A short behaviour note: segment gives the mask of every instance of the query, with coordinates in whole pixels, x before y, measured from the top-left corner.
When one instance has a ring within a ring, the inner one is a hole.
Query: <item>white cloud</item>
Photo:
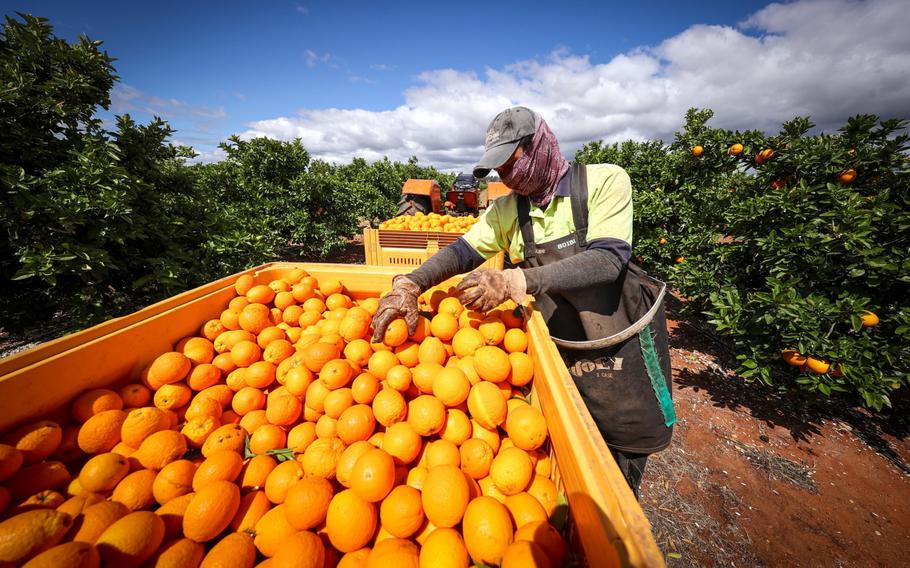
[[[142,114],[154,115],[166,120],[177,134],[177,138],[171,137],[170,144],[192,146],[199,155],[190,163],[221,161],[227,156],[217,145],[219,141],[218,131],[220,132],[227,114],[223,108],[193,105],[174,98],[164,98],[149,94],[127,84],[117,83],[111,93],[111,111],[116,114],[133,113],[136,120],[140,122],[147,120]],[[107,128],[113,130],[114,124],[112,119],[106,118],[104,123]],[[231,94],[243,100],[244,96],[240,92]]]
[[[309,49],[304,52],[304,58],[305,62],[308,67],[312,68],[321,63],[327,63],[331,58],[331,54],[327,52],[321,55],[314,51]]]
[[[394,65],[386,64],[370,64],[370,69],[381,71],[392,71],[396,68]]]
[[[781,122],[798,115],[809,115],[822,129],[833,130],[856,113],[872,113],[888,117],[910,117],[910,11],[902,0],[807,0],[767,6],[734,27],[696,25],[656,45],[635,49],[601,63],[560,48],[546,58],[522,60],[498,69],[487,68],[482,75],[447,68],[420,73],[399,107],[380,112],[357,109],[300,109],[296,115],[252,122],[243,137],[262,135],[283,139],[300,138],[314,157],[343,163],[357,156],[370,160],[385,156],[402,161],[414,154],[424,163],[451,170],[467,169],[480,154],[486,123],[500,110],[514,104],[527,105],[544,115],[559,138],[565,155],[571,156],[583,142],[600,139],[611,141],[652,138],[670,139],[690,106],[714,109],[713,126],[776,131]],[[328,61],[331,55],[307,51],[307,65]]]
[[[201,149],[197,147],[193,148],[198,155],[194,158],[186,161],[191,164],[204,163],[212,163],[224,160],[227,156],[226,152],[219,147],[215,147],[211,150]]]
[[[303,15],[307,15],[311,12],[308,10],[310,9],[305,6],[300,4],[296,4],[295,7],[295,11]]]

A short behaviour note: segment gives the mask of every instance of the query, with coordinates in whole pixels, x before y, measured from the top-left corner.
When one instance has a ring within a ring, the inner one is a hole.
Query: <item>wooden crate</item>
[[[363,238],[366,264],[372,266],[388,266],[416,268],[435,254],[443,247],[454,242],[461,235],[454,233],[419,231],[406,231],[365,228]],[[502,269],[504,262],[504,252],[500,252],[486,261],[480,268]]]
[[[137,312],[64,337],[0,361],[0,433],[21,423],[41,418],[70,422],[69,407],[73,398],[86,389],[117,387],[137,379],[142,370],[160,353],[171,350],[182,337],[197,334],[203,322],[217,317],[235,295],[233,285],[240,274],[252,274],[257,284],[265,284],[299,267],[317,278],[338,278],[354,298],[374,296],[389,288],[394,275],[407,272],[399,268],[332,264],[270,263],[210,283],[158,303]],[[557,350],[539,313],[534,312],[528,324],[529,350],[536,372],[530,399],[547,417],[553,466],[552,477],[567,500],[570,541],[581,563],[590,566],[664,566],[663,558],[654,541],[649,524],[599,434]]]

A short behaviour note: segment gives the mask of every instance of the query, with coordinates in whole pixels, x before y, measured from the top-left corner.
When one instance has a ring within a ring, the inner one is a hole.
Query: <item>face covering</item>
[[[569,169],[569,163],[561,154],[557,140],[545,121],[538,114],[535,118],[537,127],[531,143],[524,151],[523,155],[517,159],[506,176],[502,177],[502,181],[510,188],[518,194],[528,196],[533,204],[544,209],[549,203],[556,189],[557,183]]]

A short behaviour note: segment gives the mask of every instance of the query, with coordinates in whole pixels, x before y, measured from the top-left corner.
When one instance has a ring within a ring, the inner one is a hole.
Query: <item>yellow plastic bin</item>
[[[365,264],[372,266],[387,266],[415,268],[437,253],[439,249],[454,242],[461,235],[454,233],[423,231],[406,231],[365,228],[363,236],[365,255]],[[483,263],[480,268],[502,269],[504,264],[504,253],[500,252]]]
[[[168,299],[134,313],[64,337],[0,361],[0,433],[21,423],[46,417],[67,422],[70,402],[84,389],[119,386],[137,379],[141,371],[159,354],[170,350],[179,339],[196,333],[204,322],[217,317],[235,295],[233,284],[240,274],[252,274],[258,283],[266,283],[300,267],[317,278],[339,278],[355,299],[376,295],[390,287],[392,277],[405,271],[391,267],[295,263],[271,263],[213,282]],[[654,541],[648,521],[617,468],[556,349],[539,314],[533,313],[528,325],[530,354],[536,367],[531,400],[547,416],[553,465],[552,478],[568,501],[569,541],[580,560],[590,566],[664,566],[664,559]]]

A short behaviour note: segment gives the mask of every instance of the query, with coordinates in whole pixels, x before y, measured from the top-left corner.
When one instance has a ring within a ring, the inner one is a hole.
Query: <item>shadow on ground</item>
[[[790,391],[783,392],[759,383],[748,383],[732,371],[737,367],[734,354],[726,341],[707,325],[692,318],[681,316],[682,301],[674,296],[667,296],[668,315],[677,322],[669,337],[672,348],[708,355],[712,360],[699,361],[707,367],[697,372],[687,368],[680,369],[675,379],[677,387],[692,389],[696,392],[705,391],[714,406],[747,413],[771,428],[779,426],[787,429],[795,441],[809,441],[812,436],[820,435],[823,423],[827,421],[845,422],[867,445],[905,473],[910,474],[909,456],[901,456],[886,438],[888,436],[904,442],[910,435],[910,396],[905,388],[892,396],[892,410],[876,415],[861,407],[851,405],[842,399],[831,399]]]

